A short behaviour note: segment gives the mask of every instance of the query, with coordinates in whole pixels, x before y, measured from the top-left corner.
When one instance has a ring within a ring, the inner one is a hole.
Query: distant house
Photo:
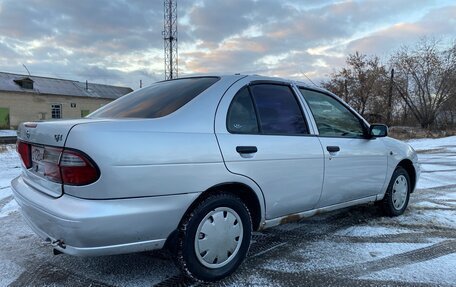
[[[68,118],[79,118],[83,117],[104,105],[132,91],[130,87],[122,87],[90,83],[85,83],[76,81],[54,78],[23,75],[0,72],[0,129],[16,129],[19,124],[26,121]]]

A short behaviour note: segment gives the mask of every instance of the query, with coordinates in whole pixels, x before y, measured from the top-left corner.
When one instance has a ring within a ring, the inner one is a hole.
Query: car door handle
[[[258,151],[257,147],[255,146],[237,146],[236,149],[237,152],[242,154],[255,153]]]
[[[332,152],[338,152],[340,151],[340,147],[338,146],[328,146],[326,147],[327,151],[331,153]]]

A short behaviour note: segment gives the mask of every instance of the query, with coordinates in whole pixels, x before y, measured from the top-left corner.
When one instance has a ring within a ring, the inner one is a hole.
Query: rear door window
[[[199,77],[197,78],[186,78],[160,82],[154,84],[150,86],[133,92],[120,98],[89,115],[92,118],[159,118],[170,114],[177,110],[193,99],[220,79],[217,77]]]
[[[291,135],[308,134],[308,130],[302,111],[296,98],[289,86],[272,84],[258,84],[250,86],[251,88],[253,99],[258,115],[261,133],[265,134],[282,135]]]
[[[247,87],[244,87],[236,94],[231,103],[228,111],[227,122],[227,127],[228,131],[232,133],[251,134],[256,134],[259,132],[256,113],[255,114],[255,109]]]

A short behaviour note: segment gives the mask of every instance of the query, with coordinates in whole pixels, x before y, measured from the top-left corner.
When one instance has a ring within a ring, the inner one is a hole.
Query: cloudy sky
[[[343,66],[346,55],[358,51],[368,54],[375,54],[385,59],[389,54],[402,45],[412,44],[424,36],[438,38],[444,42],[456,39],[456,0],[393,0],[373,1],[279,0],[178,0],[179,75],[197,73],[252,73],[301,79],[305,80],[304,75],[316,80],[324,79],[334,70]],[[32,74],[109,84],[122,85],[138,88],[140,79],[146,84],[164,79],[163,48],[163,2],[159,0],[0,0],[0,71],[27,73],[22,64],[26,65]]]

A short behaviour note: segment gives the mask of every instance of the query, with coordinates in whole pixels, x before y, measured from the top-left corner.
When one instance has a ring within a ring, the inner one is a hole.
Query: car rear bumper
[[[147,197],[123,199],[93,200],[83,199],[64,194],[58,198],[51,197],[36,190],[28,184],[19,176],[13,180],[11,184],[14,196],[20,207],[23,215],[30,226],[40,237],[52,243],[57,250],[71,255],[90,256],[127,253],[158,249],[163,247],[169,234],[176,229],[184,213],[199,193],[193,193],[167,196]]]

